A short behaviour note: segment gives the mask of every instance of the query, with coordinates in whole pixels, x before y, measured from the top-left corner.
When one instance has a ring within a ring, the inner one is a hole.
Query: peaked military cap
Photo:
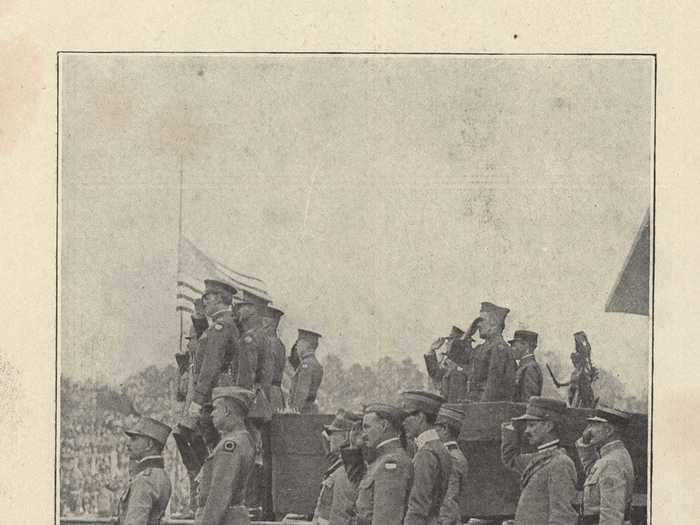
[[[436,421],[438,423],[442,423],[450,425],[461,425],[465,417],[465,413],[460,404],[444,404],[440,407]]]
[[[242,299],[239,304],[245,303],[250,304],[257,306],[267,307],[271,302],[271,300],[258,295],[252,293],[247,290],[242,290]]]
[[[340,431],[348,431],[362,419],[360,415],[347,411],[341,409],[337,411],[335,418],[330,425],[323,427],[327,432]]]
[[[278,320],[283,316],[284,316],[284,312],[279,309],[269,305],[267,305],[264,311],[263,315],[268,318]]]
[[[458,327],[457,326],[453,326],[451,330],[449,338],[450,337],[456,337],[454,338],[460,337],[464,335],[464,331]]]
[[[235,400],[244,409],[244,413],[247,414],[255,397],[255,393],[247,389],[235,386],[228,386],[224,387],[215,387],[212,391],[212,402],[219,398],[227,398]]]
[[[322,338],[322,335],[316,332],[310,330],[302,329],[298,329],[298,338],[307,340],[313,342],[318,342],[318,339]]]
[[[441,406],[446,400],[441,396],[432,392],[415,390],[401,392],[401,398],[402,408],[408,412],[420,411],[429,414],[433,414],[437,415]]]
[[[513,421],[542,420],[557,420],[565,414],[567,407],[566,403],[561,400],[554,399],[538,396],[533,396],[529,399],[525,414],[521,416],[512,419]]]
[[[366,405],[363,414],[375,413],[381,416],[381,417],[390,421],[398,428],[408,414],[401,408],[385,403],[371,403]]]
[[[495,316],[496,320],[503,322],[510,311],[508,308],[502,307],[489,302],[481,302],[481,312],[487,312]]]
[[[204,281],[205,285],[205,290],[203,295],[210,293],[223,293],[232,296],[237,293],[237,289],[230,284],[226,282],[220,280],[214,279],[208,279]]]
[[[604,407],[596,408],[595,416],[587,418],[590,422],[600,422],[609,423],[621,427],[625,427],[630,421],[630,415],[622,411],[611,408]]]
[[[528,343],[534,347],[537,345],[538,339],[538,334],[535,332],[527,330],[516,330],[513,337],[509,342],[509,345],[518,340],[524,341]]]
[[[171,428],[167,425],[159,421],[149,417],[142,417],[132,428],[125,430],[125,434],[132,436],[143,436],[152,438],[164,446],[171,431]]]

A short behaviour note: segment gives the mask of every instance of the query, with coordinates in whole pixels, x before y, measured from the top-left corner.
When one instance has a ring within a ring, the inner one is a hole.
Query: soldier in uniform
[[[467,400],[467,387],[468,377],[467,373],[468,359],[468,354],[464,355],[461,349],[464,331],[454,325],[449,336],[436,339],[432,344],[429,352],[424,355],[427,371],[433,382],[447,402],[455,403]],[[437,357],[436,353],[443,345],[447,345],[444,359],[440,362]]]
[[[331,523],[335,525],[345,524],[349,525],[351,516],[346,516],[349,506],[347,500],[351,500],[350,509],[354,503],[356,495],[348,480],[340,453],[340,449],[350,445],[350,434],[354,426],[362,420],[360,416],[341,409],[337,412],[334,421],[328,426],[324,426],[324,433],[327,437],[331,462],[330,466],[323,475],[320,492],[312,522],[318,525],[327,525]],[[335,501],[336,508],[332,509]]]
[[[533,396],[541,396],[543,385],[543,374],[540,366],[535,359],[534,352],[537,346],[538,338],[538,334],[528,330],[516,330],[513,339],[508,342],[512,348],[514,357],[518,360],[518,366],[515,376],[515,396],[514,401],[519,402],[526,402]]]
[[[469,400],[486,402],[493,401],[512,401],[514,396],[516,364],[510,348],[503,338],[502,334],[509,309],[498,306],[488,302],[482,302],[480,316],[472,323],[472,327],[466,335],[463,341],[471,357],[471,364],[469,376]],[[475,328],[478,328],[479,334],[485,342],[472,349],[471,337]]]
[[[289,399],[290,408],[304,414],[313,414],[318,413],[318,406],[316,402],[316,396],[323,377],[323,368],[318,361],[315,354],[321,334],[308,330],[299,329],[297,341],[294,346],[298,357],[298,363],[293,376]]]
[[[359,484],[356,503],[357,525],[402,525],[413,478],[413,464],[400,443],[402,421],[406,414],[400,409],[390,405],[381,403],[372,403],[365,408],[362,425],[366,446],[375,450],[375,458],[369,465],[365,474]]]
[[[247,509],[243,505],[246,483],[254,462],[255,446],[252,439],[245,426],[245,418],[255,397],[252,391],[235,386],[213,388],[212,396],[213,408],[212,415],[213,423],[221,435],[220,441],[206,460],[200,474],[198,508],[195,517],[195,525],[248,525],[250,521]]]
[[[525,415],[513,419],[511,423],[503,423],[501,430],[501,457],[503,465],[521,475],[521,494],[516,508],[515,525],[576,525],[577,515],[573,505],[576,497],[576,483],[577,477],[574,463],[563,448],[559,447],[559,427],[567,406],[563,401],[533,396],[529,401]],[[524,436],[532,447],[537,449],[531,453],[522,453],[520,435],[524,423]]]
[[[159,525],[168,505],[171,494],[171,482],[164,469],[162,451],[171,431],[170,427],[152,418],[142,417],[135,426],[125,432],[130,438],[127,447],[132,464],[130,481],[119,502],[118,517],[119,525]]]
[[[284,313],[280,310],[271,306],[267,306],[265,310],[264,319],[264,323],[268,346],[273,363],[272,379],[270,391],[270,400],[273,411],[282,411],[286,407],[284,396],[281,387],[282,380],[286,363],[286,349],[277,332],[280,320]]]
[[[451,472],[451,461],[450,454],[435,429],[437,415],[444,400],[441,396],[425,391],[403,391],[401,395],[401,408],[408,414],[402,423],[407,439],[415,441],[417,451],[413,457],[414,477],[403,525],[418,525],[437,524],[440,511],[447,489]]]
[[[635,479],[633,465],[630,455],[621,439],[621,433],[629,421],[629,416],[622,412],[608,408],[598,408],[594,417],[588,418],[589,423],[582,436],[576,443],[577,450],[586,475],[584,488],[581,524],[620,525],[630,521],[632,497]]]
[[[436,431],[450,453],[452,466],[446,494],[440,512],[439,525],[457,525],[462,523],[460,501],[465,494],[468,471],[468,461],[459,447],[457,442],[465,415],[459,404],[445,404],[440,408],[436,422]]]

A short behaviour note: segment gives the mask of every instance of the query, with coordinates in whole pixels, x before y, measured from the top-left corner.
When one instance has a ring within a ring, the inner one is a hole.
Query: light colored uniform
[[[149,456],[135,463],[132,478],[120,499],[118,513],[119,525],[159,525],[167,507],[171,494],[171,483],[164,469],[163,458],[159,456]]]
[[[468,470],[468,461],[460,449],[456,441],[445,442],[445,444],[451,456],[452,466],[447,491],[440,512],[439,521],[440,525],[454,525],[462,523],[461,516],[461,498],[464,494],[467,480]]]

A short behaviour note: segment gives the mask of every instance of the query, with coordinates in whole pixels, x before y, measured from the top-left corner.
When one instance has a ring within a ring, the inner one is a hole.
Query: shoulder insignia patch
[[[223,328],[223,326],[221,324],[217,323],[214,326],[214,328],[218,331],[222,330]]]
[[[394,462],[386,462],[384,465],[384,469],[389,471],[398,469],[397,468],[397,464]]]
[[[251,336],[250,335],[246,335],[243,340],[244,340],[245,343],[251,343],[253,340]]]
[[[310,366],[307,364],[302,364],[301,367],[303,368],[307,368]]]
[[[604,478],[601,484],[604,488],[611,488],[614,486],[615,482],[612,478]]]
[[[230,440],[226,440],[223,444],[223,450],[227,451],[228,452],[233,452],[236,448],[236,444],[234,441]]]
[[[147,468],[143,470],[142,473],[143,476],[150,476],[151,472],[151,468]]]

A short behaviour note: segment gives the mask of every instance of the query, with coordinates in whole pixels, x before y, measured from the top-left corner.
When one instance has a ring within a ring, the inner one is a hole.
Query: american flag
[[[265,282],[258,278],[235,271],[220,262],[213,259],[206,254],[187,238],[183,236],[181,240],[177,284],[177,311],[193,313],[194,309],[193,301],[202,295],[205,279],[216,279],[227,282],[239,290],[239,296],[244,289],[254,295],[262,298],[271,301]]]

